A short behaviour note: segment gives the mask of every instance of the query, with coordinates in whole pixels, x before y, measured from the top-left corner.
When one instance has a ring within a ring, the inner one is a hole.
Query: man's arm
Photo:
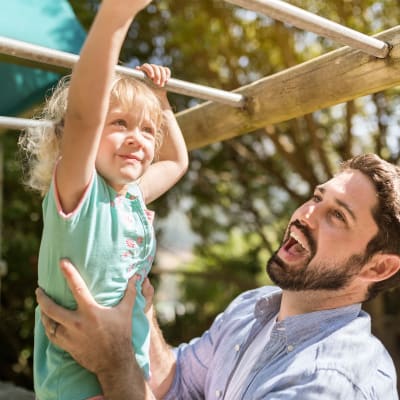
[[[151,376],[149,383],[152,390],[157,399],[163,399],[171,386],[175,376],[176,366],[176,359],[171,347],[167,344],[159,327],[153,305],[153,298],[154,290],[147,277],[142,284],[142,293],[146,300],[146,314],[151,326],[150,330],[151,334],[150,346]]]
[[[154,400],[155,398],[150,388],[143,378],[143,374],[136,361],[131,344],[131,331],[132,311],[136,296],[136,279],[130,279],[125,296],[118,305],[112,308],[102,306],[96,303],[80,275],[70,262],[64,260],[59,264],[77,303],[77,310],[68,310],[54,303],[40,288],[36,292],[38,302],[41,307],[43,324],[47,335],[52,342],[66,351],[80,364],[85,368],[96,374],[100,382],[106,400]],[[54,323],[58,324],[54,330]]]

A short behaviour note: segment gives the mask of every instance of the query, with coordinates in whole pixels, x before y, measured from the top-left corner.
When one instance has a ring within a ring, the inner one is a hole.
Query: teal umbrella
[[[85,39],[86,33],[80,24],[67,0],[0,0],[0,35],[14,39],[66,52],[78,54]],[[55,84],[60,77],[60,74],[21,64],[28,64],[14,58],[0,55],[0,115],[7,116],[16,116],[26,112],[43,100],[47,90]]]

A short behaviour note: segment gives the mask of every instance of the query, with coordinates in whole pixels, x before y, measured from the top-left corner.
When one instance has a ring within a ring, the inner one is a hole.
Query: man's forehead
[[[347,170],[342,172],[323,184],[318,186],[318,189],[325,193],[333,196],[337,201],[342,202],[348,206],[356,215],[362,213],[367,212],[372,215],[372,209],[376,206],[377,196],[375,188],[369,178],[359,171],[353,170]]]

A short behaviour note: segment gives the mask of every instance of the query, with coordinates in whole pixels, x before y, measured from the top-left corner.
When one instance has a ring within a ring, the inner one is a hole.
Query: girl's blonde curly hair
[[[38,116],[40,120],[50,121],[52,123],[28,128],[19,137],[18,143],[23,155],[23,163],[25,171],[25,184],[29,187],[40,192],[43,197],[48,192],[56,162],[60,156],[60,145],[63,132],[64,118],[67,108],[67,103],[70,75],[61,79],[51,94],[46,100],[44,108]],[[144,83],[136,79],[117,75],[112,88],[110,99],[110,104],[119,104],[126,110],[130,112],[141,113],[145,112],[150,114],[157,130],[156,137],[156,151],[160,147],[162,140],[162,110],[160,102],[155,93]]]

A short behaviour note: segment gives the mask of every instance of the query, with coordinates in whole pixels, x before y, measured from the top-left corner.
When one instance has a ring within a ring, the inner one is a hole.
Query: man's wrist
[[[146,393],[146,385],[142,371],[138,365],[133,351],[129,351],[121,357],[116,357],[109,361],[107,367],[101,368],[96,372],[96,374],[102,388],[104,396],[107,400],[117,400],[124,399],[128,400],[145,399]]]

